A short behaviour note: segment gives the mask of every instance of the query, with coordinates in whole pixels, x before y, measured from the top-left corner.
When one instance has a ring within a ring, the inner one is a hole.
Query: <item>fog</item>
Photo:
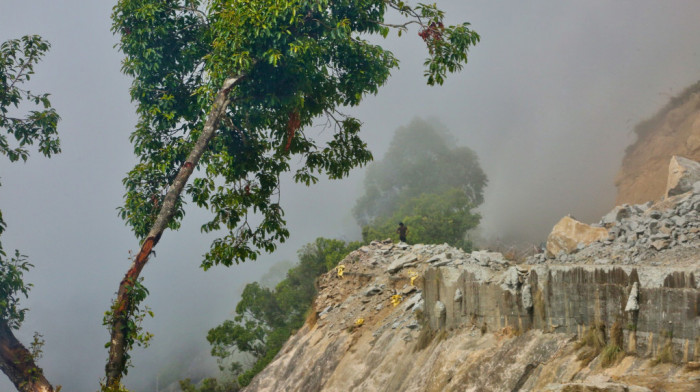
[[[475,150],[490,181],[486,191],[481,230],[483,236],[505,242],[541,242],[558,218],[569,213],[584,221],[593,222],[614,205],[614,180],[625,147],[633,141],[632,126],[648,117],[682,89],[700,79],[700,3],[696,1],[490,1],[438,0],[451,22],[470,21],[483,40],[471,51],[469,64],[440,87],[427,87],[422,76],[424,49],[414,30],[400,39],[394,36],[385,43],[402,62],[387,85],[350,112],[364,121],[363,134],[375,156],[380,159],[397,127],[408,124],[413,116],[437,118],[458,137],[459,143]],[[8,228],[2,240],[6,250],[20,249],[36,267],[26,277],[35,286],[23,304],[31,309],[18,337],[28,343],[34,331],[43,333],[46,343],[40,363],[50,381],[69,391],[95,391],[105,363],[108,334],[100,321],[129,263],[127,251],[137,249],[137,241],[115,213],[124,192],[120,181],[135,162],[128,139],[136,119],[128,93],[130,80],[120,73],[121,54],[116,51],[109,18],[113,1],[0,0],[0,41],[28,34],[40,34],[53,45],[32,79],[31,89],[52,93],[52,102],[62,118],[59,128],[63,153],[49,160],[34,153],[26,164],[0,162],[0,203]],[[295,259],[295,251],[318,236],[357,239],[360,233],[349,212],[362,190],[363,171],[357,168],[346,180],[322,182],[309,188],[286,181],[282,184],[282,200],[292,237],[273,254],[229,268],[218,267],[204,273],[198,266],[212,238],[199,232],[205,213],[190,208],[179,232],[166,231],[143,275],[151,294],[146,301],[156,314],[145,327],[156,335],[151,348],[133,350],[134,365],[125,381],[132,390],[155,390],[155,383],[214,371],[216,365],[207,355],[206,331],[231,315],[242,286],[261,277],[277,261]],[[13,389],[3,376],[0,391]]]

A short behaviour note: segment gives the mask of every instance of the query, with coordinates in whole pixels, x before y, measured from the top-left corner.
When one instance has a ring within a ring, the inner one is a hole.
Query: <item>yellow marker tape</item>
[[[343,274],[345,267],[346,266],[342,265],[343,264],[337,266],[337,276],[342,278],[343,276]]]
[[[391,301],[394,307],[398,305],[401,301],[402,300],[402,296],[397,294],[391,297]]]
[[[411,286],[414,286],[414,282],[415,280],[419,275],[419,273],[414,270],[408,270],[408,275],[410,279],[410,282]]]
[[[364,320],[363,318],[359,318],[355,321],[355,325],[359,327],[360,326],[364,324]]]

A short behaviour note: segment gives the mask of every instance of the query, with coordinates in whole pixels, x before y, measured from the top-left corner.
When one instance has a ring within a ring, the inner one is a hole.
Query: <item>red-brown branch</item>
[[[285,147],[285,152],[288,152],[291,146],[292,141],[294,137],[295,133],[299,128],[301,123],[300,116],[298,111],[294,111],[289,114],[289,119],[287,125],[287,141]]]
[[[229,92],[240,78],[231,78],[226,80],[217,94],[203,129],[192,150],[173,181],[170,185],[155,221],[142,245],[140,250],[119,286],[113,310],[109,356],[106,368],[106,386],[114,386],[118,385],[126,365],[127,334],[128,311],[131,301],[129,294],[148,260],[152,250],[158,242],[162,234],[171,222],[176,210],[177,202],[189,178],[214,135],[219,123],[225,112],[230,102]]]

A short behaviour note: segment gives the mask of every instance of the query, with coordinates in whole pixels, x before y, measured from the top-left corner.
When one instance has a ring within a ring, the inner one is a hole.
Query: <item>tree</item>
[[[39,152],[48,157],[61,151],[57,131],[58,115],[51,106],[48,94],[35,94],[23,88],[34,73],[34,67],[49,49],[50,44],[34,34],[6,41],[0,45],[0,155],[8,158],[11,163],[20,160],[25,161],[30,157],[28,147],[37,142]],[[14,256],[8,257],[0,241],[0,368],[20,391],[53,391],[53,388],[43,375],[42,370],[35,363],[39,353],[29,350],[17,340],[12,331],[19,329],[24,319],[27,309],[20,306],[20,296],[27,297],[32,285],[24,282],[23,274],[32,267],[25,256],[15,249]],[[0,210],[0,236],[7,227]],[[30,110],[24,114],[22,109],[31,104],[39,106],[39,110]],[[35,343],[39,343],[37,336],[35,334]]]
[[[119,286],[116,299],[105,320],[111,330],[105,385],[117,388],[128,362],[128,351],[138,339],[137,325],[132,319],[139,309],[131,294],[152,251],[166,228],[177,229],[184,214],[183,192],[189,195],[195,205],[211,210],[213,218],[202,226],[202,231],[224,231],[223,236],[214,240],[201,265],[206,269],[219,264],[227,266],[257,257],[261,251],[270,252],[289,236],[279,202],[279,175],[291,170],[290,159],[296,155],[304,164],[294,172],[295,181],[310,185],[322,173],[333,179],[345,177],[351,168],[370,162],[371,154],[358,134],[361,122],[340,112],[341,107],[357,105],[366,94],[375,94],[398,63],[392,53],[366,39],[371,33],[386,36],[393,28],[403,33],[411,23],[418,25],[429,52],[425,74],[429,85],[442,84],[446,73],[460,70],[467,61],[467,50],[480,39],[467,23],[449,27],[443,24],[444,14],[432,4],[411,6],[400,0],[173,0],[119,0],[113,11],[113,31],[121,36],[119,47],[124,54],[123,71],[134,78],[131,90],[132,99],[137,102],[138,123],[131,137],[139,162],[124,180],[127,192],[120,214],[141,241],[140,250]],[[334,134],[324,146],[306,134],[303,129],[324,116]],[[383,18],[391,10],[404,19],[404,24],[387,24]],[[190,185],[186,184],[196,168],[199,173]]]
[[[438,243],[446,242],[469,251],[471,244],[464,239],[467,231],[479,224],[480,216],[471,211],[483,202],[483,190],[488,180],[480,167],[476,153],[466,147],[448,147],[454,144],[453,136],[443,126],[415,118],[409,125],[398,129],[383,160],[373,163],[368,167],[364,183],[366,192],[358,200],[353,210],[356,219],[362,227],[363,239],[367,242],[375,239],[396,238],[395,230],[399,222],[404,222],[409,228],[408,238],[413,242]]]
[[[220,364],[236,353],[247,353],[253,358],[253,364],[244,370],[243,363],[233,362],[233,371],[238,373],[238,381],[243,387],[272,360],[292,333],[303,325],[317,291],[316,280],[319,276],[331,270],[352,251],[361,245],[357,242],[346,243],[340,240],[321,238],[317,238],[314,242],[306,245],[298,252],[299,263],[288,271],[286,277],[273,289],[262,287],[257,281],[246,286],[236,307],[236,317],[232,320],[227,320],[208,332],[207,339],[212,346],[212,354],[220,359]]]

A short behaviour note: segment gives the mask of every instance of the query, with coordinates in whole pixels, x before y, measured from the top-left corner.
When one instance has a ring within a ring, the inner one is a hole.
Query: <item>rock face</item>
[[[673,156],[670,160],[668,177],[666,189],[666,197],[669,197],[693,191],[693,185],[700,180],[700,163],[678,156]]]
[[[691,186],[692,190],[655,203],[618,206],[593,227],[566,217],[561,227],[576,227],[560,240],[562,251],[539,254],[515,265],[496,252],[477,251],[470,254],[446,245],[394,245],[390,241],[374,242],[355,251],[341,263],[346,267],[342,278],[334,270],[320,278],[314,316],[285,345],[273,362],[251,382],[246,391],[606,391],[611,392],[700,391],[700,201],[700,186]]]
[[[547,252],[550,257],[554,257],[563,251],[568,254],[576,251],[579,246],[587,245],[593,242],[607,239],[608,235],[608,231],[602,227],[593,227],[567,216],[561,219],[554,227],[547,240],[546,247]]]
[[[672,156],[676,155],[700,162],[700,81],[674,98],[652,118],[639,124],[635,129],[637,136],[637,141],[627,149],[619,172],[615,181],[618,191],[615,205],[644,203],[650,200],[660,200],[665,194],[668,164]]]

